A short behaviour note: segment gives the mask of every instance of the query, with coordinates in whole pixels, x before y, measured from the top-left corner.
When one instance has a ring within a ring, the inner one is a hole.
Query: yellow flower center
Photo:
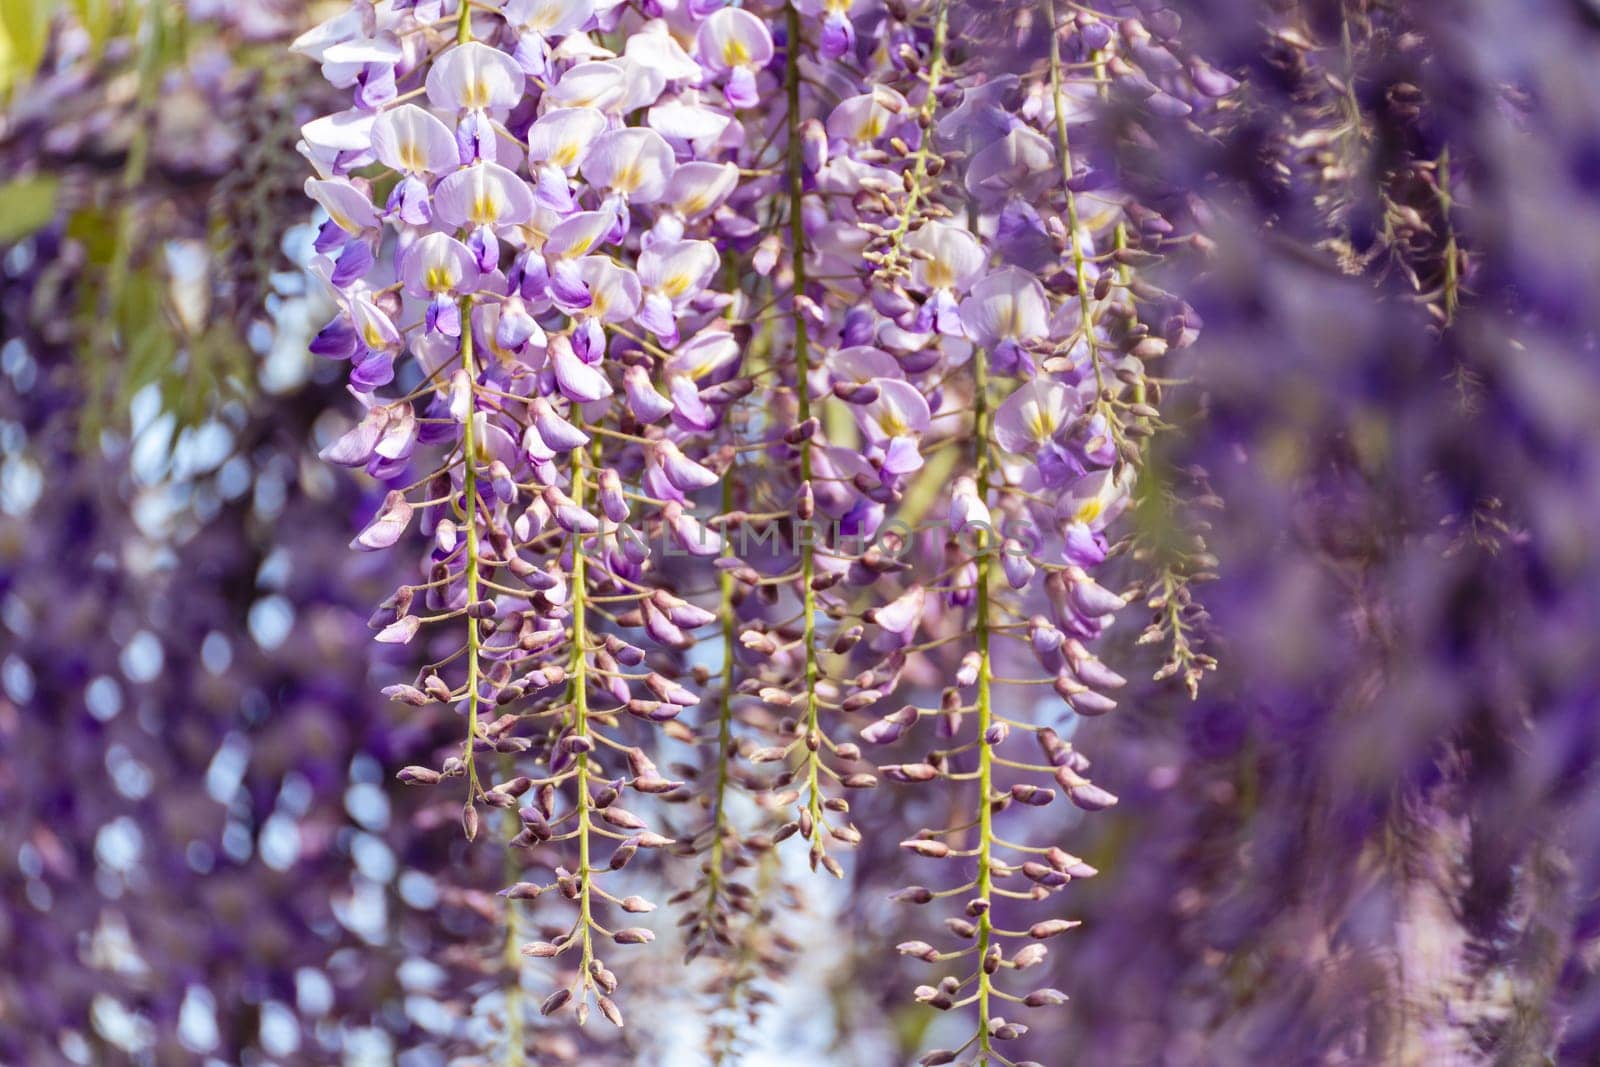
[[[471,213],[471,220],[480,225],[485,225],[493,222],[499,216],[499,206],[493,193],[488,190],[480,190],[475,196]]]
[[[623,192],[633,192],[642,181],[643,176],[636,161],[623,166],[614,176],[612,186],[615,190]]]
[[[454,285],[454,280],[451,270],[446,266],[432,266],[427,269],[425,280],[425,286],[431,292],[437,293],[451,290]]]
[[[1011,338],[1020,338],[1023,328],[1023,315],[1021,305],[1021,301],[1014,298],[1006,298],[1003,303],[1004,313],[1001,317],[1003,325],[1003,336]]]

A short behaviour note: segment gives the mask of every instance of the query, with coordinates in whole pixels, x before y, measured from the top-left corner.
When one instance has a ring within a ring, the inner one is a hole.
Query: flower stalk
[[[987,1067],[990,1045],[990,1021],[991,976],[985,966],[994,933],[992,889],[995,837],[993,828],[995,743],[991,743],[994,716],[991,691],[993,676],[990,641],[991,615],[990,586],[994,547],[988,530],[977,531],[974,621],[975,643],[978,656],[976,688],[978,747],[978,824],[976,898],[979,907],[976,961],[979,1064]],[[989,407],[989,373],[987,352],[980,348],[973,352],[974,468],[978,500],[988,502],[990,495],[991,461],[991,415]]]
[[[804,173],[800,61],[802,26],[799,8],[791,2],[786,9],[787,42],[784,73],[787,129],[786,172],[792,292],[792,350],[795,367],[797,419],[804,426],[812,417],[810,389],[811,359],[809,328],[802,306],[808,284],[806,258],[807,239],[804,218]],[[817,688],[821,675],[816,636],[817,603],[814,538],[810,529],[801,529],[798,540],[802,641],[804,664],[802,681],[804,702],[802,743],[806,780],[805,812],[809,826],[810,849],[809,860],[814,870],[820,863],[839,878],[843,869],[826,856],[825,819],[821,781],[823,737]],[[812,444],[809,439],[798,444],[801,500],[811,495],[813,473]],[[810,517],[797,512],[802,522]]]

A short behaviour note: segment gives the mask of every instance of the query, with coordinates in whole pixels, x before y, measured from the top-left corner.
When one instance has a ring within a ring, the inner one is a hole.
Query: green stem
[[[468,607],[478,602],[480,590],[480,556],[478,530],[477,449],[475,421],[477,384],[475,344],[472,329],[473,299],[469,295],[461,300],[461,367],[468,377],[472,398],[463,429],[464,493],[466,512],[465,563]],[[504,960],[514,979],[506,992],[506,1067],[524,1067],[526,1050],[521,981],[522,962],[519,906],[516,900],[507,900]],[[475,763],[475,746],[480,730],[480,662],[481,634],[479,620],[469,616],[467,646],[469,729],[464,751],[469,777],[469,803],[475,802],[481,791]],[[471,4],[462,0],[457,26],[457,42],[461,45],[471,40]],[[509,847],[505,864],[507,880],[514,880],[516,875]],[[513,813],[507,820],[514,835],[520,824]]]
[[[979,663],[977,689],[979,748],[978,786],[980,795],[977,885],[978,898],[988,903],[991,898],[993,833],[993,747],[985,738],[993,722],[991,687],[993,673],[990,652],[990,567],[988,532],[980,531],[980,552],[975,591],[975,629]],[[991,459],[988,444],[991,428],[987,351],[980,348],[974,351],[974,405],[975,469],[978,499],[987,505],[990,487]],[[993,937],[992,909],[986,906],[978,918],[978,1029],[979,1065],[987,1065],[990,1051],[989,1006],[992,982],[983,965]]]
[[[803,208],[804,186],[800,98],[801,76],[799,59],[802,30],[799,9],[792,3],[786,9],[787,36],[785,70],[787,109],[787,182],[792,273],[794,346],[798,419],[803,424],[812,416],[809,389],[810,361],[808,327],[798,305],[807,285]],[[803,630],[805,654],[805,718],[807,743],[807,808],[812,824],[812,856],[823,853],[823,816],[819,772],[820,751],[810,751],[809,739],[818,734],[819,708],[815,692],[820,671],[816,647],[815,620],[817,608],[814,580],[814,545],[809,530],[800,535]],[[803,488],[809,488],[813,472],[810,441],[800,444],[800,471]]]
[[[1070,141],[1063,103],[1063,80],[1060,53],[1060,29],[1055,0],[1045,0],[1051,36],[1050,77],[1054,106],[1057,148],[1061,166],[1068,218],[1070,247],[1081,311],[1081,327],[1094,369],[1097,388],[1097,404],[1103,402],[1104,384],[1098,341],[1094,331],[1092,290],[1088,282],[1087,258],[1082,243],[1077,198],[1072,188],[1073,168]]]
[[[573,733],[579,737],[588,737],[587,674],[586,644],[588,640],[586,590],[586,562],[580,534],[574,533],[571,577],[572,605],[571,667],[573,702]],[[579,979],[584,991],[590,982],[590,965],[593,958],[592,938],[591,865],[591,821],[589,785],[590,768],[588,753],[580,750],[576,758],[576,801],[578,808],[579,861],[578,866],[580,918],[582,945]],[[570,496],[578,509],[586,507],[586,487],[584,475],[584,451],[580,448],[572,450]],[[572,423],[582,428],[582,409],[574,404],[570,416]],[[598,450],[600,444],[597,438],[594,447]]]
[[[1447,145],[1442,150],[1437,163],[1436,182],[1441,213],[1447,236],[1445,251],[1443,290],[1446,327],[1452,325],[1459,307],[1460,283],[1458,258],[1459,250],[1451,216],[1453,208],[1453,195],[1451,189],[1451,151]]]
[[[911,186],[907,194],[906,204],[896,227],[890,236],[884,262],[885,267],[896,267],[902,242],[909,232],[919,202],[926,190],[928,162],[931,156],[932,133],[931,127],[923,130],[922,139],[913,158]],[[927,95],[919,109],[923,115],[931,117],[937,109],[937,91],[943,79],[948,29],[948,0],[940,0],[935,12],[934,33],[929,59]]]
[[[733,606],[734,580],[731,570],[724,570],[719,577],[719,613],[722,628],[723,656],[720,691],[717,748],[717,777],[713,797],[712,840],[708,869],[707,913],[709,917],[715,914],[721,881],[727,815],[725,800],[729,778],[735,646],[737,638],[737,623]],[[721,512],[726,515],[733,510],[733,480],[731,476],[723,479],[721,498]],[[724,541],[724,555],[732,556],[731,538]]]

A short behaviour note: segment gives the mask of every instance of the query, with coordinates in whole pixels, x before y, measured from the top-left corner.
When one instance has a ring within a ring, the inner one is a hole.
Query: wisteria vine
[[[897,946],[947,972],[915,998],[973,1019],[970,1038],[921,1062],[1012,1064],[1001,1049],[1028,1029],[1005,1012],[1062,1002],[1059,991],[1014,984],[1074,922],[1056,904],[1061,888],[1096,871],[1058,844],[1057,791],[1085,812],[1116,804],[1069,738],[1079,717],[1109,713],[1124,679],[1095,650],[1128,601],[1117,580],[1161,586],[1147,639],[1174,642],[1168,667],[1194,686],[1212,661],[1195,645],[1173,581],[1112,569],[1129,546],[1116,533],[1161,422],[1159,361],[1195,341],[1198,317],[1159,283],[1161,261],[1192,246],[1193,204],[1122,170],[1112,144],[1148,136],[1126,112],[1203,129],[1236,86],[1129,5],[807,0],[729,6],[717,0],[360,0],[295,43],[351,105],[304,125],[300,148],[315,170],[305,189],[322,211],[314,269],[340,310],[312,343],[317,355],[344,360],[363,417],[322,455],[381,481],[388,495],[354,547],[423,553],[371,621],[378,642],[416,645],[431,662],[390,697],[460,711],[460,748],[398,772],[405,782],[463,789],[461,823],[469,842],[503,821],[513,848],[508,949],[552,962],[541,1010],[624,1021],[608,947],[655,940],[632,916],[655,910],[625,870],[653,854],[699,863],[693,884],[677,894],[689,954],[779,961],[758,930],[765,895],[792,891],[782,842],[798,836],[812,868],[845,877],[853,795],[888,782],[946,792],[951,819],[901,843],[938,866],[899,900],[956,907],[939,939]],[[520,988],[507,998],[507,1062],[523,1062]]]
[[[1595,907],[1597,504],[1595,64],[1600,25],[1588,5],[1486,0],[1094,0],[649,3],[0,0],[0,800],[0,950],[0,1058],[9,1063],[939,1063],[1600,1063]]]

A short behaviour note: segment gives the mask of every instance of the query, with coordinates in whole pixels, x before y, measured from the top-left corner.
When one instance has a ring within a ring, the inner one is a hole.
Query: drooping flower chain
[[[1144,362],[1193,339],[1192,314],[1137,276],[1174,230],[1075,148],[1113,86],[1170,113],[1227,90],[1166,52],[1139,20],[1009,5],[803,2],[793,6],[510,0],[486,4],[360,3],[298,42],[354,105],[305,127],[303,149],[319,172],[306,189],[325,211],[317,266],[341,310],[314,343],[319,354],[346,359],[366,417],[324,452],[394,487],[357,547],[392,548],[416,519],[431,543],[422,580],[400,587],[377,621],[379,642],[425,641],[436,662],[392,695],[414,704],[453,703],[464,713],[461,755],[402,773],[412,781],[466,780],[465,830],[476,836],[481,806],[517,809],[530,862],[555,873],[508,889],[515,900],[556,890],[576,906],[573,924],[527,953],[577,960],[577,970],[544,1005],[621,1018],[597,941],[644,942],[653,935],[612,918],[653,906],[606,892],[600,876],[668,840],[619,803],[626,794],[692,795],[659,773],[638,724],[663,722],[679,740],[697,736],[673,720],[703,700],[688,653],[701,641],[721,645],[717,705],[693,713],[715,745],[710,827],[688,851],[711,850],[701,884],[712,930],[723,900],[731,758],[783,764],[765,802],[795,812],[774,835],[808,840],[812,866],[843,872],[825,842],[859,840],[843,791],[876,785],[851,737],[886,745],[929,716],[951,746],[880,771],[894,781],[976,782],[972,823],[919,834],[908,849],[975,861],[967,884],[906,893],[913,901],[968,893],[965,949],[901,946],[935,962],[972,956],[973,969],[919,995],[939,1007],[976,1003],[978,1061],[1006,1062],[990,1044],[1023,1031],[996,1013],[998,970],[1037,963],[1042,945],[1008,951],[1009,938],[1048,938],[1072,924],[1051,918],[1016,932],[995,924],[998,899],[1041,897],[1093,869],[1051,844],[1008,843],[994,832],[997,813],[1054,799],[1028,776],[1051,775],[1082,809],[1115,803],[1050,723],[1057,712],[1008,699],[1045,682],[1080,716],[1105,713],[1121,680],[1088,650],[1124,602],[1095,581],[1155,422]],[[910,704],[857,732],[852,719],[953,664],[955,677],[933,708]],[[1002,755],[1011,730],[1035,734],[1046,763]],[[492,781],[490,751],[539,770]],[[734,710],[772,735],[752,753]],[[930,538],[917,524],[944,512],[950,521]]]
[[[913,941],[901,951],[939,961],[972,956],[973,969],[918,994],[941,1009],[975,1002],[980,1020],[971,1042],[980,1062],[1004,1059],[991,1044],[1026,1031],[992,1010],[997,999],[1050,1004],[1060,995],[1044,989],[1022,997],[997,989],[995,972],[1037,964],[1045,950],[1038,942],[1072,927],[1071,921],[1052,917],[1009,932],[994,923],[996,898],[1039,898],[1094,869],[1050,843],[1009,843],[994,833],[993,817],[1006,807],[1048,805],[1055,791],[1027,780],[1028,772],[1054,778],[1079,808],[1098,810],[1116,799],[1087,778],[1088,763],[1049,726],[1043,707],[1008,716],[995,709],[994,685],[1049,683],[1077,715],[1101,715],[1115,705],[1102,692],[1123,682],[1087,649],[1123,603],[1088,574],[1112,553],[1104,531],[1125,506],[1156,416],[1143,363],[1193,340],[1193,313],[1135,275],[1173,234],[1173,225],[1073,156],[1069,130],[1093,121],[1112,84],[1158,98],[1167,114],[1185,112],[1231,90],[1231,82],[1200,64],[1183,67],[1131,18],[1116,27],[1083,11],[1066,23],[1048,8],[1045,56],[1026,78],[996,75],[980,55],[983,16],[935,3],[890,30],[869,54],[902,56],[902,67],[865,75],[859,92],[833,109],[817,142],[819,195],[843,194],[815,236],[847,251],[832,269],[857,271],[861,286],[816,294],[822,324],[838,324],[828,364],[832,396],[854,406],[856,437],[828,453],[861,495],[853,504],[884,507],[861,518],[872,529],[920,518],[907,478],[943,447],[971,447],[970,475],[951,479],[945,568],[932,581],[900,583],[863,617],[876,630],[869,669],[836,698],[845,711],[876,706],[925,659],[950,664],[957,678],[936,708],[903,707],[862,732],[865,741],[888,744],[924,715],[939,717],[943,737],[959,739],[963,715],[977,712],[976,738],[882,772],[899,781],[977,781],[976,814],[969,823],[920,835],[904,844],[916,853],[976,860],[976,874],[963,885],[906,891],[912,901],[968,893],[967,916],[949,926],[971,946],[946,953]],[[996,674],[995,638],[1029,647],[1044,677],[1010,679]],[[1035,734],[1047,762],[1030,764],[998,754],[1013,728]],[[947,81],[963,88],[957,104],[945,113],[938,98]],[[952,62],[951,18],[960,17],[963,63]],[[1138,62],[1158,62],[1166,89],[1138,73]],[[1020,875],[1032,884],[1024,891],[995,884]],[[1012,953],[1001,945],[1009,937],[1036,942]],[[1021,97],[1020,115],[1001,106],[1007,94]],[[990,391],[997,378],[1008,382],[998,406]],[[1001,768],[1019,781],[996,788]],[[1047,610],[1029,615],[1029,594]],[[970,848],[951,843],[976,831]]]

